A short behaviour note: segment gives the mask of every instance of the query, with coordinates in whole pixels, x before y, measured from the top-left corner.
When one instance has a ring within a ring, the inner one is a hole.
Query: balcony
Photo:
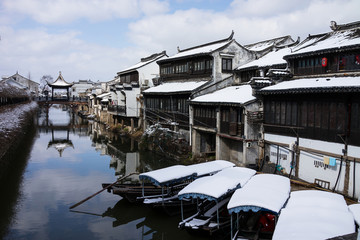
[[[116,115],[122,115],[122,116],[126,115],[126,106],[114,105],[109,105],[108,108],[108,112],[110,112]]]

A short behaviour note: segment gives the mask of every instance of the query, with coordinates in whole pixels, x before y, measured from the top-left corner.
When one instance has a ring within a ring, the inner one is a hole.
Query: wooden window
[[[228,71],[232,71],[232,59],[230,58],[223,58],[222,61],[222,70],[223,72],[226,71],[224,72]]]
[[[314,103],[312,102],[308,102],[308,120],[307,120],[309,128],[310,127],[314,127]]]
[[[307,114],[308,110],[307,107],[307,103],[306,101],[302,103],[301,106],[301,118],[300,122],[302,127],[306,127],[307,125]]]
[[[213,61],[211,60],[206,60],[205,63],[205,68],[209,70],[210,69],[212,69],[213,65]]]
[[[315,105],[315,126],[316,128],[320,128],[321,126],[321,104],[320,102],[316,102]]]

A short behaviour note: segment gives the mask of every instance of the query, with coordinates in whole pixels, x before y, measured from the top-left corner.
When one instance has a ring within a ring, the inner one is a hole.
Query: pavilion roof
[[[61,70],[59,73],[59,77],[52,83],[47,82],[50,87],[57,87],[59,88],[70,87],[74,84],[73,83],[69,83],[65,81],[61,74]]]

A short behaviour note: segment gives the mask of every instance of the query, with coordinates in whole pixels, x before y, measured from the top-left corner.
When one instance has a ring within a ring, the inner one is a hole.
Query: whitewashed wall
[[[299,178],[310,183],[314,183],[315,178],[330,182],[330,189],[333,189],[339,174],[341,162],[339,158],[336,161],[336,166],[325,165],[323,156],[318,154],[314,154],[302,151],[300,152],[299,169]],[[345,146],[342,144],[328,142],[309,139],[299,138],[299,146],[309,148],[315,149],[336,154],[342,155],[342,150]],[[291,169],[290,167],[292,156],[292,152],[280,147],[279,150],[280,156],[279,165],[285,169],[286,173],[290,173]],[[296,137],[290,137],[271,134],[265,134],[264,136],[265,140],[291,145],[296,141]],[[358,162],[355,166],[355,197],[359,199],[360,193],[360,165]],[[344,190],[344,185],[346,166],[345,161],[343,161],[339,179],[335,190],[341,192]],[[271,163],[276,163],[277,159],[277,147],[273,145],[266,145],[266,154],[269,155]],[[354,163],[350,160],[350,167],[349,188],[348,195],[353,197],[353,187],[354,183],[353,178]],[[350,146],[348,148],[348,156],[359,157],[360,155],[360,147]],[[295,170],[294,168],[291,175],[295,175]]]

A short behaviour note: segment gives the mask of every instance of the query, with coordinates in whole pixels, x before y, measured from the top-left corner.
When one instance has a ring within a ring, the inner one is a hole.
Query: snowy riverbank
[[[24,127],[29,123],[30,113],[37,108],[37,102],[31,102],[29,103],[18,104],[12,105],[8,105],[0,108],[0,143],[1,141],[0,150],[0,161],[2,158],[13,144],[19,139],[24,132]]]

